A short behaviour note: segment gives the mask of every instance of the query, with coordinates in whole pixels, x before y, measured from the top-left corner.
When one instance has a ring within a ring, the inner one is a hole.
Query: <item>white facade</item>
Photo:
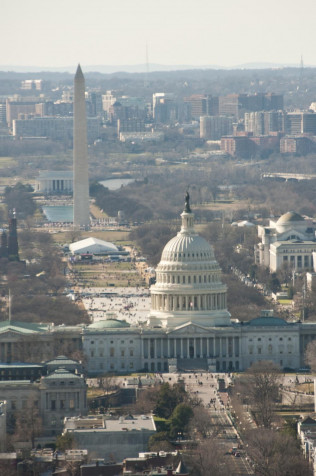
[[[68,194],[73,192],[73,171],[44,171],[40,172],[35,184],[35,191],[40,193],[49,194],[60,194],[64,193]]]
[[[269,268],[271,272],[275,272],[283,266],[287,266],[298,271],[303,270],[309,270],[313,269],[313,254],[316,250],[315,232],[316,228],[312,221],[305,219],[300,215],[294,212],[288,212],[275,221],[270,220],[269,226],[258,226],[258,235],[262,241],[255,247],[256,262],[261,265]]]

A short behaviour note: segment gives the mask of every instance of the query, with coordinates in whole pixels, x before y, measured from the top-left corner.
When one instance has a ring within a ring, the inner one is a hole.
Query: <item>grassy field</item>
[[[143,285],[143,280],[137,271],[134,263],[118,262],[120,263],[114,263],[82,264],[80,263],[73,265],[73,269],[76,274],[76,277],[78,281],[92,287],[106,287],[110,285],[114,285],[114,287],[125,287],[130,286],[134,287]]]
[[[108,217],[108,215],[102,211],[101,211],[99,207],[94,204],[90,204],[90,211],[93,216],[97,219],[103,219]]]
[[[89,231],[82,231],[78,240],[84,239],[90,237],[94,237],[102,240],[107,241],[121,245],[132,244],[132,243],[128,238],[130,232],[125,230],[112,230],[114,231],[106,230],[91,230]],[[60,244],[69,243],[69,232],[59,232],[54,234],[53,233],[53,237],[56,242]]]

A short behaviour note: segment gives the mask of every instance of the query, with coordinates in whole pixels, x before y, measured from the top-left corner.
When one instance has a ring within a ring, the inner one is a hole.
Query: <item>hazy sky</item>
[[[147,42],[149,63],[187,65],[216,65],[231,66],[251,62],[270,62],[299,64],[302,53],[305,64],[316,65],[315,30],[316,0],[134,0],[1,0],[1,20],[0,36],[1,44],[0,65],[69,66],[80,62],[83,66],[88,65],[120,65],[145,63]]]

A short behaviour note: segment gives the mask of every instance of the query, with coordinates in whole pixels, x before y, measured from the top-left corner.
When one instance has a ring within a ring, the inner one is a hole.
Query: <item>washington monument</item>
[[[74,208],[73,223],[75,227],[89,227],[90,223],[89,214],[89,188],[88,165],[87,142],[86,110],[85,99],[85,80],[79,64],[74,79],[74,122],[73,145],[74,192]]]

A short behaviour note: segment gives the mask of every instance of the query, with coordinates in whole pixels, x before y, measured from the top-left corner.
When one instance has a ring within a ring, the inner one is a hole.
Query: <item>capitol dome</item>
[[[197,234],[194,228],[194,215],[190,208],[189,197],[187,196],[185,209],[181,215],[182,221],[182,226],[178,234],[167,243],[163,250],[161,260],[156,269],[156,284],[151,287],[151,293],[152,303],[150,315],[150,323],[170,327],[174,327],[190,321],[207,327],[212,326],[225,326],[230,325],[230,315],[226,309],[227,305],[226,287],[221,281],[221,271],[215,258],[213,248],[205,239]]]

